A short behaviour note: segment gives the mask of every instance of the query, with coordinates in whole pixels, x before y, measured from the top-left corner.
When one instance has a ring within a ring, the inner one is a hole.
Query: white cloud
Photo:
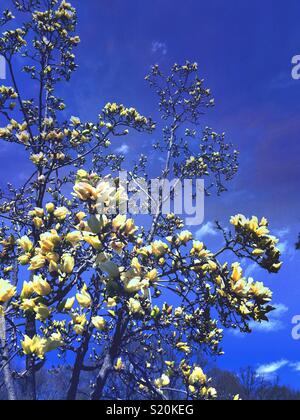
[[[271,380],[275,379],[278,372],[283,368],[288,368],[292,370],[297,373],[300,373],[300,362],[293,362],[283,359],[284,360],[277,361],[269,364],[261,365],[256,371],[257,375],[262,377],[267,380]]]
[[[288,248],[288,241],[284,241],[286,242],[280,242],[277,246],[277,247],[281,253],[281,254],[285,254]]]
[[[283,315],[289,311],[289,309],[286,305],[279,303],[281,304],[274,304],[275,310],[270,314],[272,318],[273,318],[277,319],[282,318]]]
[[[275,235],[281,239],[285,238],[290,232],[290,227],[286,226],[288,227],[285,227],[279,230],[275,230]]]
[[[130,147],[126,144],[124,144],[119,147],[120,148],[115,149],[115,153],[126,154],[128,154],[130,150]]]
[[[295,362],[297,363],[290,363],[290,366],[294,371],[299,372],[300,372],[300,362]]]
[[[289,361],[285,360],[281,360],[281,361],[274,362],[269,364],[261,365],[256,371],[256,372],[258,376],[271,377],[275,374],[281,369],[286,366],[289,365]]]
[[[152,53],[154,54],[158,53],[164,56],[167,55],[168,50],[167,48],[167,44],[163,42],[157,41],[153,41],[152,46]]]
[[[289,311],[289,308],[283,304],[273,304],[275,310],[269,314],[269,321],[264,321],[260,323],[252,321],[248,323],[250,328],[253,332],[266,333],[272,333],[284,330],[285,328],[285,324],[282,319],[285,314]],[[245,337],[245,334],[240,333],[240,331],[236,330],[232,330],[233,334],[239,337]]]
[[[283,330],[285,327],[284,321],[283,323],[282,318],[289,310],[289,308],[283,304],[274,304],[275,310],[269,314],[269,322],[265,322],[259,323],[253,321],[249,324],[252,331],[263,332],[267,333],[276,332]]]
[[[252,321],[249,324],[251,330],[254,331],[268,333],[280,331],[284,329],[285,327],[282,321],[278,320],[271,320],[270,318],[269,322],[265,322],[259,323]]]
[[[217,232],[213,223],[212,222],[208,222],[199,229],[196,233],[196,238],[200,240],[204,238],[206,236],[216,236],[217,234]]]

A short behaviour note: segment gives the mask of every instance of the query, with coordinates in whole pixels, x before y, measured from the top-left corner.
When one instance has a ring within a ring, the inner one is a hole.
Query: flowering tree
[[[117,384],[124,388],[130,385],[135,393],[144,399],[168,399],[172,395],[188,399],[214,399],[217,394],[196,358],[200,350],[216,355],[222,354],[221,345],[223,328],[237,328],[249,333],[249,321],[267,320],[272,294],[263,284],[244,277],[239,261],[247,259],[253,261],[270,273],[277,273],[281,266],[277,241],[269,232],[267,220],[237,215],[231,219],[231,230],[217,226],[222,244],[217,251],[210,250],[185,229],[182,221],[172,213],[164,216],[161,202],[143,227],[136,226],[135,220],[122,214],[112,215],[109,210],[113,202],[119,204],[129,198],[117,174],[124,166],[124,156],[110,153],[110,146],[115,137],[126,136],[132,131],[143,133],[159,132],[152,120],[143,116],[135,109],[112,103],[106,105],[95,122],[83,122],[77,117],[65,118],[66,108],[64,101],[56,95],[57,84],[68,81],[76,67],[73,50],[80,41],[76,33],[76,10],[64,0],[12,0],[13,11],[4,10],[0,23],[5,28],[0,41],[0,53],[5,57],[10,75],[11,86],[0,86],[0,139],[22,149],[32,164],[32,174],[22,186],[9,185],[1,192],[0,317],[1,358],[0,371],[3,375],[9,399],[16,399],[15,381],[25,381],[28,399],[37,399],[36,375],[46,364],[51,351],[51,363],[65,359],[72,367],[66,399],[76,400],[83,373],[88,371],[94,375],[89,397],[94,400],[110,397],[118,397]],[[153,152],[160,156],[165,155],[165,165],[160,178],[206,178],[206,193],[222,193],[237,171],[237,154],[223,136],[206,127],[200,134],[199,127],[204,110],[215,106],[210,92],[199,77],[196,64],[187,63],[182,66],[176,64],[167,76],[155,65],[146,79],[159,97],[159,108],[164,125]],[[22,69],[30,78],[36,97],[27,99],[17,79],[17,55],[24,61]],[[149,181],[151,171],[147,156],[142,156],[130,172],[132,182],[141,177]],[[26,367],[22,372],[13,371],[14,361],[25,359]],[[24,22],[20,28],[14,28],[14,15]],[[225,256],[236,263],[224,263]]]

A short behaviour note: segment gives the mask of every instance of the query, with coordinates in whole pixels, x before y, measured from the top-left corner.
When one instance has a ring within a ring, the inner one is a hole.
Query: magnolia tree
[[[123,397],[129,389],[141,399],[169,399],[173,396],[185,399],[214,399],[218,395],[197,359],[200,352],[216,355],[222,354],[221,343],[224,328],[234,328],[250,333],[249,321],[266,321],[271,305],[272,293],[264,284],[245,277],[239,261],[251,260],[270,273],[277,273],[281,266],[277,241],[269,232],[267,220],[238,215],[231,218],[231,229],[217,225],[220,235],[220,248],[214,251],[197,241],[175,214],[162,214],[162,198],[154,214],[145,216],[142,228],[137,226],[135,217],[110,213],[111,203],[124,204],[136,191],[129,192],[120,182],[119,170],[124,169],[124,157],[110,152],[111,141],[134,130],[144,135],[154,132],[157,139],[150,157],[141,156],[131,169],[129,182],[142,178],[149,181],[154,159],[164,156],[165,166],[159,179],[174,177],[180,180],[206,178],[206,194],[223,192],[237,170],[237,153],[225,140],[225,136],[206,128],[200,132],[199,127],[204,110],[215,106],[210,92],[199,77],[196,64],[175,65],[166,76],[155,65],[146,79],[158,96],[163,126],[161,131],[150,118],[142,116],[136,109],[109,102],[100,113],[97,121],[85,122],[69,114],[63,100],[56,95],[57,85],[68,81],[76,68],[74,50],[80,40],[76,33],[76,10],[64,0],[12,0],[12,11],[5,10],[0,21],[3,31],[0,41],[0,52],[6,60],[10,85],[0,86],[0,139],[23,151],[32,164],[32,173],[24,185],[9,185],[1,191],[0,318],[1,354],[0,367],[9,399],[17,399],[16,383],[24,381],[28,399],[37,399],[36,374],[48,366],[71,365],[69,386],[64,398],[76,400],[85,372],[90,372],[92,380],[89,389],[84,390],[92,400]],[[18,79],[20,62],[32,85],[29,99]],[[16,29],[15,20],[25,22]]]

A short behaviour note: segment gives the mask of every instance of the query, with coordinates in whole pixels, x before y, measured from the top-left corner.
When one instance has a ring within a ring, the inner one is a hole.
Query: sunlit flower
[[[23,249],[26,253],[31,251],[33,249],[33,245],[32,241],[27,237],[29,236],[23,236],[22,238],[18,240],[18,243],[19,247]]]
[[[154,381],[155,386],[160,389],[160,388],[167,387],[170,383],[170,378],[165,374],[162,375],[162,376]]]
[[[68,214],[70,214],[69,210],[65,207],[58,207],[54,212],[54,217],[61,221],[64,221],[66,218]]]
[[[87,309],[91,307],[92,301],[90,294],[87,291],[87,286],[85,283],[80,293],[76,294],[76,298],[80,306]]]
[[[2,279],[0,279],[0,303],[5,303],[7,302],[15,296],[16,292],[16,288],[14,286],[13,287],[9,281]]]
[[[63,273],[70,274],[72,273],[75,265],[75,261],[74,257],[68,254],[66,254],[62,256],[62,258],[61,269]]]
[[[52,290],[50,284],[41,276],[34,276],[33,281],[33,289],[35,292],[36,293],[41,296],[47,296],[50,294]]]
[[[104,330],[106,326],[106,322],[104,318],[99,316],[92,318],[92,323],[97,330],[102,331]]]
[[[189,378],[189,381],[190,385],[194,385],[196,384],[203,385],[206,383],[207,379],[207,378],[203,371],[200,367],[195,367],[192,373]]]

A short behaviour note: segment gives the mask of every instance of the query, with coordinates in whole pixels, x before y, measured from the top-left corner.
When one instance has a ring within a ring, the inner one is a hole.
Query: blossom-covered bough
[[[222,354],[221,344],[224,328],[237,328],[249,333],[249,321],[264,321],[271,310],[272,293],[264,284],[245,277],[239,261],[252,260],[271,274],[278,272],[281,266],[277,240],[270,234],[267,220],[237,215],[231,219],[231,230],[217,225],[220,235],[220,250],[210,250],[185,229],[182,221],[173,214],[163,215],[161,205],[143,227],[137,227],[134,219],[126,215],[99,214],[99,202],[104,209],[124,198],[125,192],[118,179],[118,171],[124,167],[124,157],[110,152],[111,142],[134,131],[159,134],[152,120],[141,115],[136,109],[109,102],[101,112],[97,122],[82,122],[77,116],[64,120],[67,111],[63,100],[56,96],[56,84],[68,81],[76,68],[74,50],[80,40],[76,33],[76,11],[67,1],[49,0],[12,0],[13,11],[4,10],[0,23],[4,31],[0,40],[0,52],[7,61],[11,86],[0,86],[0,139],[21,147],[33,166],[32,174],[22,186],[9,185],[1,191],[0,317],[1,359],[0,369],[10,399],[17,399],[16,387],[17,381],[25,381],[28,399],[37,399],[36,374],[46,366],[51,351],[51,364],[71,363],[70,384],[65,397],[70,400],[78,399],[82,376],[88,371],[93,379],[90,390],[83,390],[94,400],[109,398],[123,399],[129,392],[142,399],[214,399],[217,395],[211,381],[197,362],[199,353]],[[216,133],[209,128],[198,131],[203,113],[215,105],[210,92],[199,77],[197,64],[174,65],[169,75],[164,75],[156,65],[146,79],[158,95],[163,127],[160,140],[154,144],[154,153],[166,156],[161,178],[206,178],[206,193],[222,193],[238,169],[238,154],[225,140],[225,135]],[[129,172],[132,179],[150,179],[148,156],[142,156]],[[30,98],[26,98],[17,77],[20,54],[24,62],[22,69],[30,78],[33,87]],[[15,21],[24,21],[24,25],[16,29]],[[226,257],[235,263],[223,263]],[[115,187],[108,180],[108,171]],[[26,367],[21,371],[16,368],[21,365]]]

